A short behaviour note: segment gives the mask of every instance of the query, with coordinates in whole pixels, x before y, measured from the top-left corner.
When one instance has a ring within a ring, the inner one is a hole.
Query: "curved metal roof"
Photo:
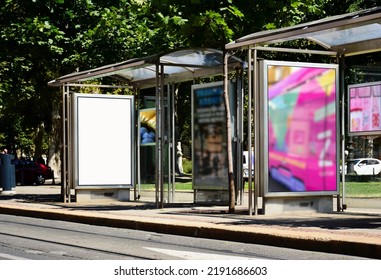
[[[329,17],[319,20],[293,26],[272,30],[258,32],[240,38],[233,42],[226,45],[226,50],[230,50],[275,44],[300,39],[304,39],[313,41],[327,50],[333,51],[340,55],[344,55],[348,56],[379,51],[381,50],[381,7],[375,7],[373,8],[346,14]]]
[[[159,54],[142,58],[132,59],[119,63],[108,65],[93,69],[74,73],[63,76],[49,82],[48,84],[52,86],[59,86],[67,83],[80,82],[105,77],[112,77],[126,82],[137,87],[142,88],[152,87],[156,85],[156,65],[164,65],[164,75],[167,82],[171,81],[178,82],[189,80],[199,77],[213,76],[223,74],[223,70],[224,56],[223,52],[215,49],[205,48],[199,49],[185,49],[163,54]],[[238,57],[230,56],[228,62],[229,69],[232,70],[237,67],[242,67],[243,63]]]

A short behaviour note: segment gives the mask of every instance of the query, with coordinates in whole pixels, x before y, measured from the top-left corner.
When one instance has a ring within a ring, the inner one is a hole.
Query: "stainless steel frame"
[[[263,152],[261,155],[263,160],[260,173],[264,176],[261,181],[261,185],[264,186],[264,197],[295,197],[316,196],[337,195],[339,191],[339,176],[336,176],[336,191],[303,192],[269,192],[268,187],[269,186],[268,177],[269,172],[268,167],[268,127],[268,92],[267,83],[265,83],[267,74],[267,66],[284,66],[307,67],[314,67],[331,69],[335,69],[336,75],[336,89],[339,89],[339,80],[338,65],[332,64],[304,63],[297,62],[273,61],[261,61],[260,66],[261,72],[261,95],[262,99],[260,101],[261,105],[261,113],[260,120],[261,129],[260,131],[262,136],[261,139],[264,142],[261,145]],[[339,135],[340,131],[339,119],[337,115],[339,112],[338,99],[339,95],[339,91],[336,91],[336,102],[335,106],[336,114],[336,122],[335,126],[336,136],[336,150],[339,151],[340,146]],[[339,156],[336,154],[336,174],[339,174]]]
[[[102,85],[82,84],[68,83],[63,86],[63,100],[62,98],[63,105],[62,112],[63,138],[62,159],[63,157],[62,168],[62,173],[61,194],[65,203],[70,203],[71,201],[72,190],[76,189],[75,188],[75,172],[73,162],[74,157],[75,159],[74,146],[74,130],[76,125],[75,118],[72,118],[73,112],[73,101],[71,96],[72,94],[71,87],[92,87],[115,88],[131,88],[128,86],[114,86]],[[135,154],[133,156],[135,159]],[[135,174],[135,171],[132,172]]]
[[[347,90],[348,105],[347,116],[348,124],[350,124],[351,121],[350,116],[350,112],[349,108],[351,104],[350,101],[350,90],[354,88],[364,87],[371,86],[379,85],[381,88],[381,83],[379,80],[378,82],[374,82],[364,83],[354,84],[348,85]],[[379,135],[381,134],[381,130],[371,131],[363,131],[355,132],[351,131],[350,126],[351,125],[348,125],[348,136],[366,136]]]
[[[259,205],[259,198],[264,195],[264,186],[266,185],[263,167],[266,160],[264,154],[264,148],[265,141],[263,136],[266,132],[261,125],[262,119],[266,113],[264,106],[263,95],[261,94],[263,85],[259,82],[258,55],[258,51],[266,51],[299,52],[301,51],[297,49],[265,47],[254,44],[248,46],[247,50],[248,64],[247,72],[248,84],[248,114],[247,118],[249,123],[248,128],[248,142],[249,159],[251,155],[251,147],[254,147],[254,153],[256,156],[254,170],[254,178],[249,174],[248,207],[249,215],[258,214],[260,206],[264,212],[265,206],[263,199],[262,201],[262,205]],[[339,57],[336,52],[328,51],[315,51],[311,50],[310,53],[320,55]],[[340,203],[340,193],[333,192],[326,195],[337,195],[338,204],[337,207],[337,212],[343,209]],[[340,144],[340,131],[337,129],[337,150],[339,150]],[[337,96],[344,91],[340,82],[337,87],[339,90]],[[339,68],[337,68],[337,83],[339,83]],[[339,105],[336,101],[336,112],[339,112]],[[253,192],[252,185],[253,179],[254,179],[255,186],[254,193]],[[345,183],[343,180],[343,192],[345,192]],[[343,136],[342,138],[342,146],[345,145]],[[337,186],[339,186],[339,177],[337,177]],[[303,50],[304,53],[309,53],[309,50]],[[238,48],[235,44],[231,49]],[[251,163],[249,160],[249,171],[251,167]],[[254,140],[252,136],[252,131],[254,131]],[[227,78],[225,75],[225,83],[227,83]],[[239,49],[244,47],[239,44]],[[231,55],[227,51],[226,56]],[[307,194],[304,193],[299,196],[304,196]],[[313,195],[321,195],[321,193],[317,193]],[[339,127],[339,123],[337,120],[337,127]],[[339,169],[339,165],[337,163],[337,169]],[[344,203],[344,198],[342,201],[342,206]]]
[[[48,86],[62,86],[63,94],[63,140],[62,189],[61,191],[65,202],[70,202],[70,197],[71,189],[74,189],[72,160],[73,156],[72,152],[73,138],[71,128],[73,125],[71,118],[72,111],[72,106],[70,98],[70,87],[101,87],[119,88],[119,86],[96,85],[84,84],[80,82],[96,79],[103,77],[111,77],[132,86],[125,86],[135,90],[134,95],[138,96],[141,89],[156,87],[157,131],[156,148],[155,199],[157,207],[164,207],[164,182],[163,155],[165,152],[163,148],[164,141],[168,141],[169,148],[173,153],[169,152],[170,160],[169,172],[173,173],[174,169],[175,157],[174,151],[175,147],[174,122],[172,124],[172,131],[165,132],[165,125],[163,117],[164,113],[163,101],[164,97],[164,87],[168,85],[168,96],[174,105],[174,84],[186,81],[194,81],[203,77],[212,77],[226,75],[235,71],[242,71],[245,63],[238,58],[231,55],[226,61],[222,51],[206,48],[197,48],[188,50],[180,50],[166,54],[159,54],[144,58],[134,59],[97,68],[65,75],[49,82]],[[168,196],[168,201],[173,201],[175,193],[174,186],[174,177],[170,182],[169,188],[172,188],[172,197]],[[137,199],[139,194],[134,188],[134,198]],[[174,111],[171,109],[169,113],[172,114],[172,122],[174,117]],[[188,59],[188,63],[182,59],[182,55]],[[137,170],[135,175],[139,178],[139,170]],[[218,58],[224,59],[223,65]],[[196,60],[203,56],[202,61]],[[140,71],[145,72],[142,77]],[[168,120],[168,125],[170,125],[171,120]],[[73,83],[78,81],[78,85]],[[194,62],[193,57],[197,58]],[[175,58],[173,61],[169,58]],[[182,71],[173,71],[177,69]],[[168,69],[168,73],[164,72]],[[177,59],[179,56],[181,60]]]

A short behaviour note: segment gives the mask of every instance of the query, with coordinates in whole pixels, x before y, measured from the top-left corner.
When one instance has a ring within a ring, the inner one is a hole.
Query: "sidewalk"
[[[227,206],[198,206],[191,203],[167,204],[164,209],[156,209],[154,202],[113,202],[91,203],[66,203],[60,202],[60,187],[51,185],[37,186],[17,186],[15,195],[6,195],[0,194],[0,213],[61,220],[98,225],[142,230],[197,237],[252,243],[326,252],[381,259],[381,209],[349,209],[344,212],[336,212],[327,214],[315,213],[271,216],[265,215],[249,216],[245,205],[236,206],[236,213],[229,215]]]

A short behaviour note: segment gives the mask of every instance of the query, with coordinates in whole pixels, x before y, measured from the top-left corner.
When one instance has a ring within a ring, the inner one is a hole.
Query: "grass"
[[[381,182],[346,182],[345,187],[345,196],[348,197],[381,197]],[[184,183],[180,182],[176,182],[175,187],[176,191],[192,191],[192,182],[188,182]],[[141,190],[155,190],[155,184],[141,184]],[[248,188],[247,182],[245,185],[245,192]],[[164,188],[168,187],[165,184]]]
[[[345,185],[345,196],[350,197],[381,197],[381,182],[346,182]]]
[[[183,183],[179,182],[176,182],[175,187],[176,191],[192,191],[192,182]],[[155,184],[141,184],[141,190],[155,190]],[[165,185],[164,183],[164,189],[168,188],[167,187],[166,183]]]

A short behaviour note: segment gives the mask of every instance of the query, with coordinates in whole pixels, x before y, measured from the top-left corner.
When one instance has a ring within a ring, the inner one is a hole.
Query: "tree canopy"
[[[376,6],[378,0],[353,0],[344,2],[337,0],[216,0],[210,1],[194,0],[12,0],[2,0],[0,7],[0,145],[32,155],[47,150],[49,143],[48,137],[52,130],[52,114],[54,105],[60,102],[60,95],[58,89],[47,87],[47,81],[74,71],[88,69],[107,64],[184,47],[210,47],[222,49],[225,44],[236,38],[258,31],[292,25],[328,16]]]

